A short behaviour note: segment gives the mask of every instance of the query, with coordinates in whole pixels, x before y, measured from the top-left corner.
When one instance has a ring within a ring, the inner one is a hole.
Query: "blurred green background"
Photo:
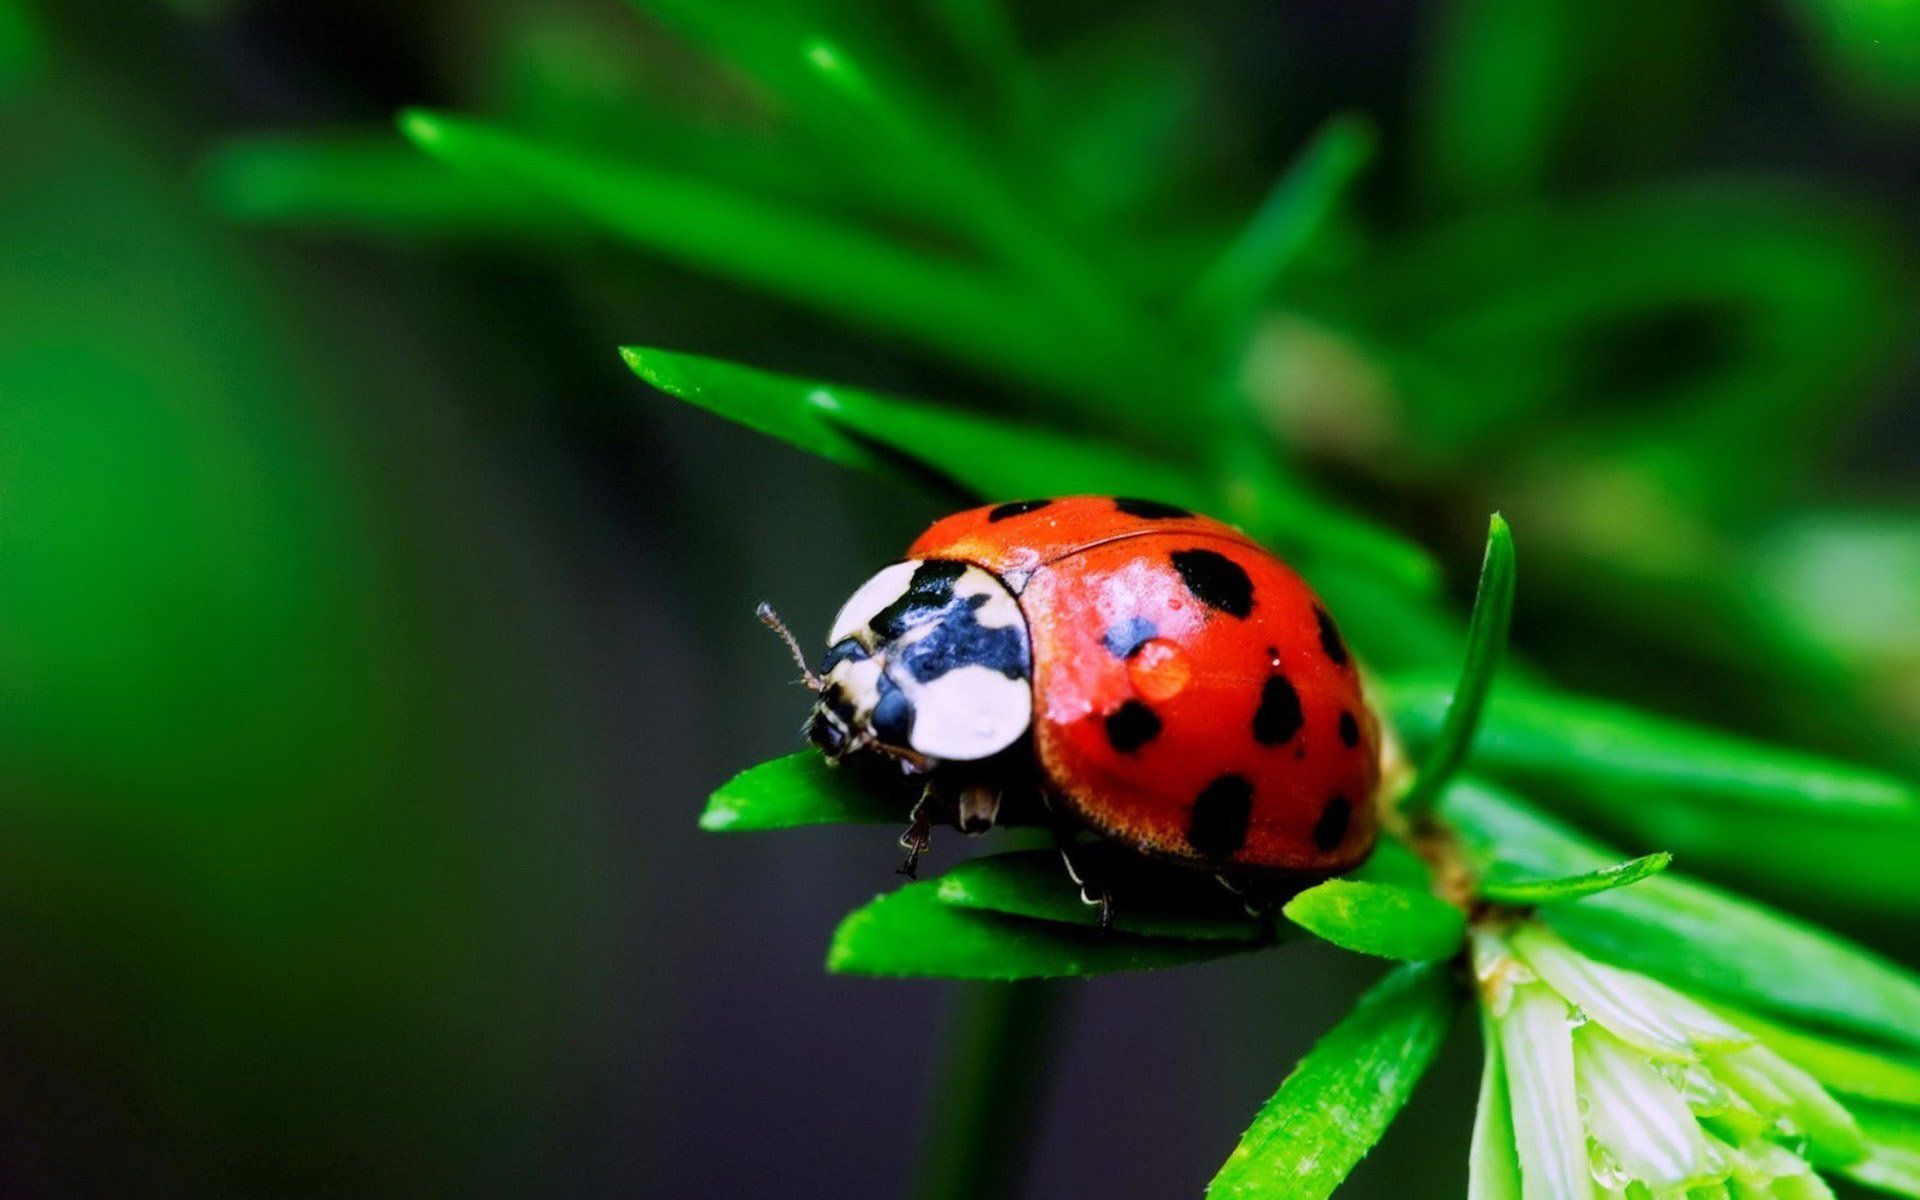
[[[1031,190],[1142,296],[1176,294],[1333,113],[1364,114],[1355,143],[1377,147],[1356,192],[1232,344],[1233,371],[1290,470],[1460,565],[1473,562],[1488,508],[1511,515],[1527,549],[1518,644],[1567,685],[1909,772],[1920,767],[1920,457],[1914,219],[1920,188],[1920,6],[1864,0],[1179,4],[1021,3],[1010,26],[970,0],[636,4],[607,0],[414,5],[0,0],[0,1153],[7,1195],[898,1196],[908,1176],[944,1001],[938,987],[827,979],[818,961],[837,914],[890,883],[891,840],[844,832],[712,845],[693,828],[701,796],[727,773],[792,746],[804,703],[751,608],[768,597],[805,631],[948,502],[843,472],[651,393],[613,347],[652,344],[1176,445],[1197,418],[1142,379],[1140,405],[1102,408],[1039,350],[1013,370],[875,297],[828,304],[740,264],[609,233],[580,211],[441,167],[394,131],[403,105],[475,114],[533,140],[943,244],[883,143],[812,147],[752,73],[717,64],[716,39],[745,54],[817,25],[1003,140]],[[1079,987],[1048,1118],[1032,1137],[1033,1196],[1195,1194],[1249,1113],[1369,969],[1303,946],[1281,956]],[[1463,1176],[1472,1062],[1447,1060],[1344,1195],[1397,1195]],[[1822,914],[1892,946],[1912,914]],[[1408,629],[1394,654],[1416,662],[1450,637]]]

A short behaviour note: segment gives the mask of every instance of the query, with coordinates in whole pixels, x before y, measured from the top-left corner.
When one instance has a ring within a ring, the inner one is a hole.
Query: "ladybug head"
[[[830,696],[824,688],[821,698],[815,703],[805,727],[805,737],[831,761],[837,762],[848,752],[864,740],[856,735],[855,717],[839,688],[835,687]]]
[[[943,761],[977,761],[1007,749],[1025,733],[1031,720],[1031,663],[1025,619],[1014,596],[997,577],[978,565],[952,560],[911,560],[886,567],[855,591],[836,617],[818,674],[806,672],[818,696],[805,732],[831,761],[867,748],[890,756],[908,773],[920,773]]]

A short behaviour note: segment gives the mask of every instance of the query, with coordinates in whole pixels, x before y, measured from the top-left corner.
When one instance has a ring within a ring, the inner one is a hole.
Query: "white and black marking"
[[[1013,595],[992,573],[976,565],[952,560],[923,560],[891,565],[859,588],[837,617],[822,671],[825,682],[821,705],[846,725],[854,742],[863,730],[881,745],[939,761],[973,761],[999,753],[1024,735],[1031,721],[1031,654],[1025,620]]]

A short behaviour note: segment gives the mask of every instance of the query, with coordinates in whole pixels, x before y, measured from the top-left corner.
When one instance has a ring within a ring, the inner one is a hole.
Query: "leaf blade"
[[[1542,914],[1554,928],[1594,956],[1693,992],[1898,1046],[1920,1049],[1920,979],[1899,965],[1823,929],[1702,883],[1665,873],[1630,887],[1591,896],[1577,904],[1554,906]],[[1447,792],[1444,811],[1478,857],[1544,873],[1575,873],[1602,868],[1619,857],[1613,852],[1538,813],[1509,794],[1478,780],[1459,780]]]
[[[1410,790],[1397,802],[1402,815],[1415,821],[1429,812],[1449,780],[1466,761],[1472,749],[1486,702],[1506,649],[1511,623],[1516,583],[1515,554],[1510,528],[1499,512],[1490,518],[1484,558],[1469,624],[1464,661],[1431,749],[1419,768]]]
[[[1436,961],[1451,957],[1462,945],[1467,928],[1461,910],[1425,892],[1390,884],[1334,878],[1303,891],[1287,902],[1282,910],[1288,919],[1326,941],[1355,952],[1408,961]]]
[[[743,770],[714,791],[700,817],[700,827],[710,832],[757,832],[826,824],[860,824],[905,825],[908,815],[889,798],[830,766],[818,752],[808,748]]]
[[[1920,788],[1885,773],[1766,744],[1536,685],[1505,682],[1492,694],[1472,756],[1475,769],[1533,779],[1576,779],[1599,785],[1656,786],[1731,805],[1823,811],[1841,809],[1903,816],[1920,816]],[[1433,742],[1445,719],[1446,688],[1428,675],[1390,679],[1386,694],[1398,728],[1415,743]]]
[[[1670,864],[1672,856],[1664,851],[1635,858],[1593,871],[1573,875],[1542,879],[1513,879],[1489,878],[1480,880],[1479,893],[1483,899],[1510,905],[1535,905],[1567,902],[1632,884],[1663,871]]]
[[[1237,327],[1254,310],[1324,228],[1372,156],[1376,140],[1371,124],[1354,114],[1340,114],[1326,122],[1284,172],[1238,234],[1207,269],[1184,302],[1184,317],[1197,327]]]
[[[1206,1191],[1208,1200],[1321,1200],[1330,1195],[1386,1131],[1437,1052],[1457,1008],[1458,997],[1444,969],[1425,963],[1399,967],[1367,992],[1352,1012],[1315,1044],[1256,1117]]]
[[[1105,934],[963,908],[941,901],[935,881],[914,883],[878,897],[848,915],[835,932],[827,958],[829,972],[877,976],[991,980],[1083,977],[1105,973],[1150,970],[1210,960],[1250,950],[1249,944],[1221,940],[1191,941],[1143,938],[1121,933]]]
[[[580,220],[624,242],[851,321],[908,337],[942,354],[1083,398],[1108,395],[1128,382],[1106,359],[1056,330],[1045,306],[1020,288],[966,263],[922,253],[857,227],[686,175],[552,146],[481,122],[411,109],[401,115],[401,131],[431,155],[482,178],[506,183],[565,206]]]

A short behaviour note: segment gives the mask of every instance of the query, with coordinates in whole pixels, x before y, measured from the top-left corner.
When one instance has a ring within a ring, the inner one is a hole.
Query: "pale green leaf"
[[[1325,940],[1354,952],[1414,961],[1446,959],[1459,950],[1465,935],[1465,919],[1460,910],[1424,891],[1388,884],[1336,878],[1304,890],[1282,906],[1288,919]]]
[[[1315,1044],[1253,1121],[1236,1149],[1207,1188],[1207,1200],[1325,1200],[1383,1135],[1434,1058],[1456,1011],[1460,995],[1444,966],[1411,963],[1397,969],[1368,992],[1353,1011]]]
[[[1664,853],[1655,853],[1580,874],[1545,879],[1512,877],[1498,870],[1479,882],[1479,893],[1483,899],[1506,905],[1535,905],[1567,902],[1638,882],[1662,871],[1670,864],[1672,855]]]

